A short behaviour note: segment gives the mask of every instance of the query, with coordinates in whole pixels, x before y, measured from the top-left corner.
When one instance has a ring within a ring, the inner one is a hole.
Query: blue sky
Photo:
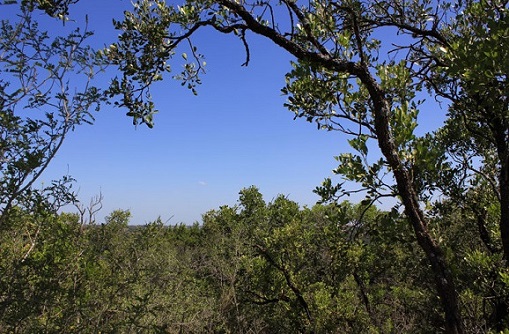
[[[132,212],[132,224],[143,224],[154,220],[159,216],[170,223],[191,223],[201,220],[201,214],[224,205],[235,205],[240,189],[253,185],[259,187],[266,200],[270,200],[279,194],[283,194],[303,205],[313,205],[319,198],[311,192],[337,166],[333,156],[349,150],[346,137],[338,133],[317,130],[316,126],[301,119],[293,120],[293,114],[283,107],[286,98],[279,91],[284,85],[284,75],[290,68],[290,57],[280,49],[268,42],[250,34],[248,40],[251,46],[251,61],[249,67],[240,67],[245,60],[243,45],[235,37],[220,35],[210,30],[204,30],[197,36],[196,43],[207,62],[206,74],[196,96],[169,77],[154,88],[153,94],[159,113],[155,118],[155,126],[152,130],[142,126],[134,127],[124,111],[106,105],[96,116],[96,124],[82,126],[69,136],[44,177],[50,179],[68,173],[78,181],[75,186],[84,205],[93,196],[101,192],[104,197],[102,210],[98,216],[98,223],[114,209],[127,209]],[[108,43],[117,35],[111,25],[111,18],[122,16],[122,6],[129,6],[129,1],[82,0],[72,13],[75,20],[83,20],[84,12],[89,11],[89,27],[97,33],[96,38],[97,43]]]

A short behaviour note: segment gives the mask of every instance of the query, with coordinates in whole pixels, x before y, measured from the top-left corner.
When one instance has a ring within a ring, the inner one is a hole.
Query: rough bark
[[[503,120],[499,120],[494,126],[495,133],[494,134],[500,166],[499,173],[500,210],[500,217],[499,226],[502,244],[503,256],[506,266],[509,266],[509,144],[508,140],[509,132],[508,128]],[[509,304],[507,300],[501,298],[496,304],[492,319],[494,326],[497,331],[502,331],[506,326],[506,320],[509,314]]]
[[[419,205],[417,193],[408,172],[404,167],[397,153],[397,149],[390,128],[390,107],[384,93],[366,69],[364,76],[360,78],[369,90],[374,105],[375,127],[379,146],[388,163],[392,169],[396,180],[398,191],[405,209],[405,213],[409,219],[419,244],[431,265],[434,276],[437,292],[440,298],[445,315],[445,329],[447,333],[464,333],[456,289],[453,277],[440,246],[433,240],[427,228],[427,222]]]
[[[509,144],[506,132],[509,132],[503,125],[503,122],[497,122],[494,125],[494,135],[497,147],[497,152],[500,164],[499,174],[500,208],[500,220],[499,224],[503,249],[504,258],[508,264],[509,262]]]

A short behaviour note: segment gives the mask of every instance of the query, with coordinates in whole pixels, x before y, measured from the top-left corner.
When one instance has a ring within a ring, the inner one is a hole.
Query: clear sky
[[[98,216],[98,223],[114,209],[129,209],[133,216],[131,223],[142,224],[152,221],[159,216],[170,223],[191,223],[201,220],[201,214],[225,204],[234,205],[240,189],[253,185],[259,187],[266,200],[270,200],[279,194],[283,194],[303,205],[313,205],[319,198],[312,192],[336,166],[334,156],[348,150],[347,138],[339,133],[318,131],[315,124],[307,123],[303,119],[293,120],[293,114],[283,107],[286,97],[282,96],[280,90],[284,85],[284,75],[290,68],[290,58],[284,51],[252,34],[247,36],[251,47],[251,61],[249,67],[240,67],[245,60],[243,45],[235,37],[222,35],[210,30],[205,30],[197,36],[197,45],[206,58],[207,68],[196,96],[169,77],[154,88],[153,96],[160,113],[156,115],[153,130],[143,126],[134,127],[124,111],[106,105],[96,116],[96,124],[81,126],[70,134],[44,177],[50,179],[68,173],[75,178],[80,200],[86,204],[91,197],[101,192],[104,197],[102,210]],[[121,17],[123,8],[129,7],[131,2],[112,0],[83,0],[72,10],[72,17],[83,23],[85,12],[89,12],[89,28],[96,31],[95,42],[107,44],[117,35],[111,24],[112,17]]]

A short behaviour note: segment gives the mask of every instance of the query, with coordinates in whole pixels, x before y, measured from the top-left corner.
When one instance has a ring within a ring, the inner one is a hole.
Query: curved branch
[[[362,75],[363,70],[359,64],[355,62],[334,58],[327,54],[317,53],[306,49],[294,42],[286,38],[275,30],[258,22],[244,7],[234,2],[227,0],[219,0],[218,3],[234,12],[244,20],[246,28],[273,41],[277,45],[281,47],[297,58],[307,60],[336,71],[341,72],[346,72],[358,76]]]

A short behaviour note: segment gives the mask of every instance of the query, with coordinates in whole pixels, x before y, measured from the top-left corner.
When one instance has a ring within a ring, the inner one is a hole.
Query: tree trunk
[[[431,265],[438,294],[440,298],[445,315],[445,325],[446,333],[463,333],[463,329],[456,289],[451,271],[449,269],[443,252],[439,245],[435,243],[427,228],[427,223],[421,210],[419,205],[412,181],[406,171],[397,157],[396,151],[391,149],[392,140],[388,137],[380,136],[379,134],[379,144],[386,158],[393,169],[397,184],[398,191],[402,199],[406,214],[410,221],[419,244]]]
[[[397,149],[390,128],[390,108],[384,93],[366,69],[364,75],[360,78],[366,86],[373,101],[375,118],[375,129],[379,146],[389,165],[392,169],[396,180],[398,190],[405,208],[405,212],[410,221],[419,244],[431,265],[434,276],[437,293],[440,298],[445,315],[445,333],[459,334],[464,332],[455,285],[452,274],[446,262],[444,254],[439,245],[435,243],[427,228],[427,223],[420,207],[417,194],[408,172],[403,165],[397,153]]]
[[[497,152],[500,164],[499,177],[500,207],[500,217],[499,226],[503,251],[503,257],[505,261],[506,267],[509,266],[509,148],[508,139],[506,133],[509,131],[502,120],[498,120],[494,126],[495,133],[494,134],[497,145]],[[496,302],[493,318],[493,327],[498,331],[505,329],[507,316],[509,315],[509,304],[505,297],[507,296],[499,296],[501,299]]]
[[[509,146],[503,129],[498,129],[497,133],[495,134],[497,143],[497,151],[500,164],[499,178],[500,198],[500,219],[499,226],[501,235],[501,239],[503,247],[503,253],[506,263],[509,263]]]

